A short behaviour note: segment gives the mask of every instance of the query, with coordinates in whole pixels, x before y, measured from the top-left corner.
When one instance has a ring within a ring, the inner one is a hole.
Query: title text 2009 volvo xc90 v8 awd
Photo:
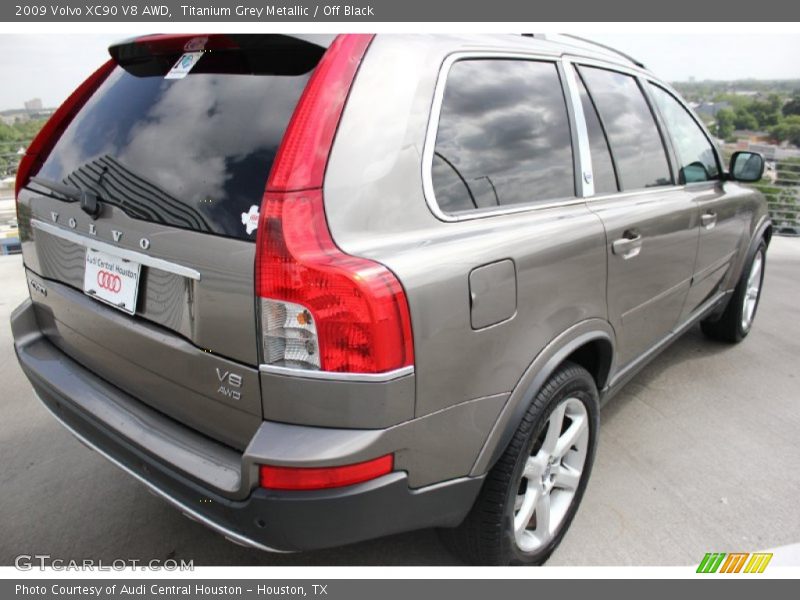
[[[708,132],[673,90],[631,59],[590,44],[517,36],[400,36],[168,35],[137,38],[110,47],[111,57],[61,106],[25,154],[17,180],[18,215],[30,298],[13,313],[12,324],[18,358],[42,403],[75,435],[187,514],[238,542],[269,550],[294,551],[333,546],[418,528],[439,527],[452,547],[469,561],[485,564],[542,563],[563,537],[584,493],[597,443],[599,406],[670,342],[698,320],[709,336],[733,343],[748,335],[758,303],[771,229],[762,195],[740,184],[761,178],[763,158],[737,152],[727,170]]]

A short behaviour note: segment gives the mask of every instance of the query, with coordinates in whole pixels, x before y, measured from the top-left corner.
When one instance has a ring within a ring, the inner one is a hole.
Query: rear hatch
[[[54,344],[97,374],[147,404],[216,439],[239,449],[244,448],[262,420],[254,276],[256,225],[267,178],[286,126],[313,70],[332,38],[326,37],[224,35],[220,36],[151,36],[113,46],[106,75],[64,127],[55,128],[18,194],[23,253],[39,324]]]

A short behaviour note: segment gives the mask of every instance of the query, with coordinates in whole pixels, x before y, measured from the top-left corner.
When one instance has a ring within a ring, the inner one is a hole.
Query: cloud
[[[565,103],[555,65],[546,62],[499,60],[473,60],[456,62],[449,73],[438,133],[433,170],[433,178],[437,199],[443,208],[451,211],[473,208],[470,191],[478,207],[484,207],[569,197],[574,194],[572,158],[569,128]]]

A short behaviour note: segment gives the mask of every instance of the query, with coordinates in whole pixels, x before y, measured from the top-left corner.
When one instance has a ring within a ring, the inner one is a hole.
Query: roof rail
[[[597,46],[623,57],[635,65],[643,69],[647,69],[644,64],[631,56],[613,47],[578,36],[570,34],[560,34],[560,35],[574,39],[583,42]]]
[[[631,56],[613,47],[578,36],[564,33],[559,35],[599,47],[623,57],[635,65],[643,69],[647,69],[644,64]],[[523,33],[522,36],[540,39],[547,39],[546,34],[536,33]]]

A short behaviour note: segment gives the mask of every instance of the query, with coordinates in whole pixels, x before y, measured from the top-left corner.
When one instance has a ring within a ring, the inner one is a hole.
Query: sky
[[[599,33],[583,36],[617,48],[635,57],[654,73],[667,81],[685,81],[692,77],[696,79],[783,79],[800,78],[800,35],[794,34],[658,34]],[[108,58],[107,47],[111,43],[134,35],[116,34],[57,34],[35,35],[0,34],[0,109],[21,108],[25,100],[41,98],[45,106],[57,106],[89,74]]]

